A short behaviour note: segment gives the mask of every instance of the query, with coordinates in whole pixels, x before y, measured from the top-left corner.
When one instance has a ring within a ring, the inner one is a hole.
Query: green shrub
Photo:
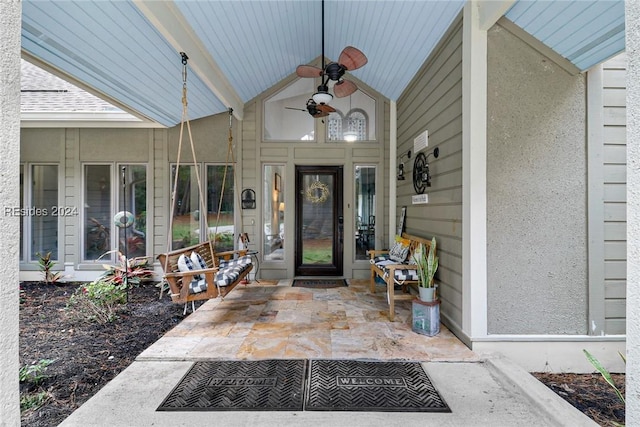
[[[67,308],[71,310],[80,321],[84,319],[97,322],[102,324],[111,322],[118,318],[117,313],[126,302],[127,296],[125,285],[118,285],[98,280],[78,287],[70,299]]]

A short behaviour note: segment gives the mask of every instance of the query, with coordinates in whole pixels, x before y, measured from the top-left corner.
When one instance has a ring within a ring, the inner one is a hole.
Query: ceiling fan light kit
[[[312,99],[318,104],[328,104],[332,101],[333,97],[328,91],[328,87],[325,85],[320,85],[322,86],[318,86],[318,91],[313,95]]]

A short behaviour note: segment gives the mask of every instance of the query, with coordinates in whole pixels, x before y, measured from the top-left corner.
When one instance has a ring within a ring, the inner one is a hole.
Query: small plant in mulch
[[[78,320],[88,320],[103,324],[112,322],[118,318],[118,312],[124,308],[127,301],[127,291],[125,285],[118,285],[101,280],[97,280],[93,282],[79,286],[70,298],[67,305],[67,309],[72,317]]]
[[[47,359],[42,359],[36,363],[30,365],[26,365],[20,368],[19,373],[19,381],[22,383],[26,383],[31,384],[35,386],[39,385],[46,377],[46,373],[48,366],[55,362],[55,360]]]
[[[20,406],[22,412],[32,410],[36,410],[45,404],[52,396],[48,391],[39,389],[40,384],[47,378],[46,373],[49,366],[55,362],[55,360],[47,359],[41,359],[36,363],[29,365],[22,366],[19,370],[19,380],[21,385]]]
[[[51,258],[51,252],[48,252],[44,255],[37,253],[36,254],[38,257],[38,262],[39,268],[43,275],[43,279],[45,283],[50,284],[55,284],[59,282],[63,277],[63,272],[53,272],[53,269],[56,264]]]
[[[598,359],[591,354],[585,349],[582,349],[587,359],[596,369],[616,394],[617,397],[623,405],[626,405],[626,401],[624,396],[621,391],[616,385],[611,375],[605,367],[601,363]],[[618,353],[626,365],[626,357],[619,352]],[[616,426],[625,426],[622,423],[612,422]]]
[[[153,279],[153,270],[148,257],[142,257],[126,258],[120,251],[109,251],[101,256],[98,260],[112,253],[117,253],[117,264],[102,264],[106,271],[100,276],[99,280],[116,285],[122,285],[126,284],[130,287],[137,286],[143,281]]]

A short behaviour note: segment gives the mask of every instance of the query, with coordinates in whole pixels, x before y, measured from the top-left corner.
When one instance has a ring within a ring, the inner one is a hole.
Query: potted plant
[[[419,281],[419,295],[421,301],[430,302],[434,300],[434,289],[435,291],[434,277],[438,267],[438,257],[435,255],[436,251],[436,240],[433,236],[428,253],[424,244],[421,243],[418,249],[413,255],[415,263],[416,262]]]

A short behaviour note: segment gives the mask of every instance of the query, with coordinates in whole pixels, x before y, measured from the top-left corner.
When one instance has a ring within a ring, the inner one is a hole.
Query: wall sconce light
[[[437,147],[431,152],[426,155],[422,152],[417,155],[414,162],[413,177],[413,183],[416,194],[423,194],[426,188],[431,186],[431,178],[429,170],[429,166],[427,162],[428,157],[433,154],[434,158],[439,158],[439,148]]]
[[[242,209],[254,209],[256,208],[256,204],[255,191],[251,189],[246,189],[242,191],[241,196],[241,203]]]
[[[398,181],[402,181],[406,179],[404,173],[404,163],[402,159],[407,156],[407,160],[411,158],[411,150],[410,150],[405,153],[401,154],[401,155],[399,159],[400,162],[398,166],[398,170],[397,179]]]

